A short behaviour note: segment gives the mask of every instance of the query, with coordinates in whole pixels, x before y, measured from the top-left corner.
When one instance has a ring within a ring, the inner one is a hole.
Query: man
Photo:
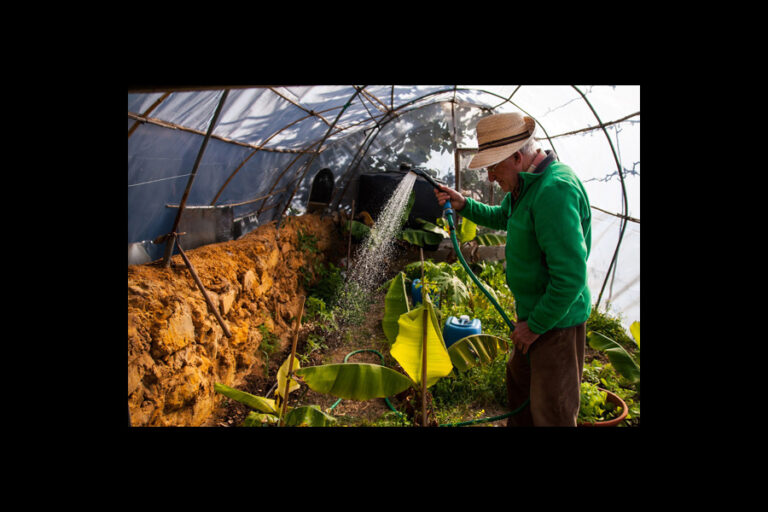
[[[486,168],[490,182],[497,181],[506,194],[499,206],[486,205],[447,187],[435,192],[441,206],[449,198],[455,211],[479,225],[506,231],[506,281],[516,301],[518,323],[510,336],[515,348],[507,363],[506,371],[509,406],[515,410],[530,396],[530,405],[508,419],[507,426],[575,426],[580,402],[580,389],[586,340],[585,325],[591,309],[586,266],[591,244],[591,209],[584,187],[571,168],[560,162],[552,150],[542,151],[534,139],[535,120],[518,112],[483,117],[477,124],[478,152],[470,162],[468,169]]]

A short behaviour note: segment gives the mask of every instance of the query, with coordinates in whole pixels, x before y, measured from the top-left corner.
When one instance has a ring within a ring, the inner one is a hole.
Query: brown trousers
[[[517,409],[530,395],[530,404],[508,419],[507,426],[576,426],[580,402],[580,388],[583,368],[586,339],[586,323],[566,328],[555,328],[543,334],[533,342],[529,348],[530,364],[523,353],[515,349],[507,362],[506,375],[509,405],[512,410]]]

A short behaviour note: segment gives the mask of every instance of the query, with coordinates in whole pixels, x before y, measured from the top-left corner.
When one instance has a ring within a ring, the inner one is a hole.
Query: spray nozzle
[[[410,168],[409,171],[412,172],[418,176],[425,178],[434,188],[440,190],[440,185],[430,176],[422,169]]]

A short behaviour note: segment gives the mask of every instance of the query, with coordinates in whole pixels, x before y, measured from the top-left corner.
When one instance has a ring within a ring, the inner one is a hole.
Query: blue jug
[[[481,323],[480,319],[470,319],[468,315],[463,315],[458,318],[449,315],[443,330],[443,337],[445,342],[446,348],[461,339],[468,336],[482,333]]]
[[[418,304],[422,302],[422,293],[423,285],[422,287],[420,279],[413,279],[411,287],[411,294],[413,302],[414,307]],[[439,307],[440,304],[439,297],[434,297],[430,295],[432,302],[435,307]],[[429,288],[429,282],[428,285]]]
[[[414,306],[417,304],[422,302],[422,297],[421,290],[422,288],[420,284],[420,279],[414,279],[411,286],[411,293],[413,301]]]

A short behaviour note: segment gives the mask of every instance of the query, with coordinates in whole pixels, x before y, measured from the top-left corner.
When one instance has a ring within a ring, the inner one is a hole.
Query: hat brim
[[[526,139],[502,146],[482,150],[475,154],[469,164],[467,169],[474,170],[491,166],[504,160],[520,149],[532,139],[534,135],[536,123],[530,116],[523,116],[524,122],[530,134]]]
[[[527,139],[521,142],[511,144],[497,148],[493,148],[481,151],[475,154],[469,163],[467,169],[474,170],[480,169],[494,165],[508,158],[517,151],[524,146],[529,139]]]

